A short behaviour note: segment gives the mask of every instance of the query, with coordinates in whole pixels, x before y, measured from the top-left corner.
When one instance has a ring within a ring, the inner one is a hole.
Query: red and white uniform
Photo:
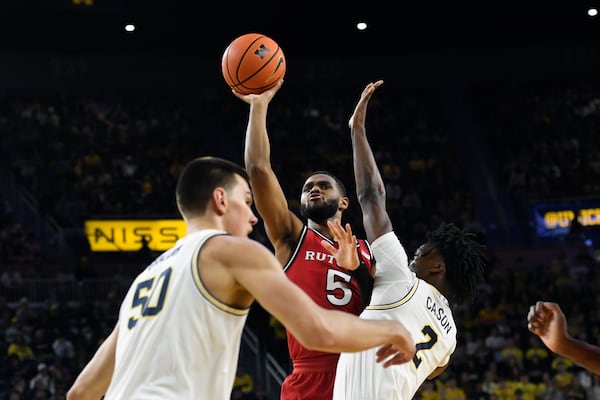
[[[345,269],[338,266],[334,257],[324,249],[321,243],[323,239],[333,242],[318,232],[305,226],[302,232],[297,246],[284,269],[289,279],[295,283],[317,303],[324,308],[337,310],[359,315],[363,310],[363,302],[357,280]],[[293,372],[283,381],[280,400],[331,400],[337,362],[340,354],[309,350],[303,347],[288,330],[287,335],[289,353],[293,364]],[[361,260],[370,271],[373,260],[368,242],[358,239],[357,248]]]

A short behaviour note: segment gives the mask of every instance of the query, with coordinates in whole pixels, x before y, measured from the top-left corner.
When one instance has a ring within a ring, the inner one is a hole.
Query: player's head
[[[204,216],[210,209],[220,216],[224,216],[225,229],[232,234],[246,235],[250,233],[251,227],[257,223],[257,219],[251,208],[252,200],[252,195],[249,184],[249,178],[245,170],[240,166],[228,160],[208,156],[194,159],[184,167],[179,177],[176,188],[176,196],[177,206],[182,216],[187,220],[193,217]],[[251,226],[248,232],[248,222]]]
[[[329,172],[325,171],[317,171],[308,177],[303,186],[300,201],[300,213],[305,218],[319,223],[323,223],[330,218],[334,217],[339,211],[340,215],[348,206],[349,202],[345,186],[339,179]]]
[[[461,304],[472,301],[477,293],[479,285],[484,281],[484,268],[487,262],[487,256],[486,247],[475,240],[475,235],[464,231],[451,223],[442,225],[434,231],[427,233],[427,242],[418,248],[412,261],[410,267],[419,277],[439,288],[443,286],[448,287],[452,298],[457,304]]]

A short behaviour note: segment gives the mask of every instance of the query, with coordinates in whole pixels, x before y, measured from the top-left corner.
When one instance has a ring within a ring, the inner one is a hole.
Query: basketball
[[[284,77],[286,70],[286,63],[283,51],[276,41],[262,34],[256,33],[249,33],[238,37],[231,42],[225,50],[222,57],[222,74],[229,87],[242,94],[259,94],[273,87]]]

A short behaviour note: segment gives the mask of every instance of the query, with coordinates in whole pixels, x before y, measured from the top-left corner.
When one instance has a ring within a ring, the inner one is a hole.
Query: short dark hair
[[[342,196],[347,197],[347,191],[345,186],[341,180],[330,172],[328,171],[323,170],[319,170],[312,173],[310,176],[313,176],[319,174],[324,174],[329,176],[334,179],[339,190],[342,194]]]
[[[480,243],[475,240],[476,235],[472,233],[466,232],[452,223],[444,223],[435,230],[427,233],[428,242],[434,245],[437,250],[444,260],[449,281],[452,288],[452,296],[454,301],[459,305],[464,303],[473,301],[478,291],[480,284],[484,282],[484,268],[488,261],[488,256],[486,246]]]
[[[209,156],[195,158],[189,162],[183,169],[178,179],[176,187],[176,200],[179,211],[184,217],[190,214],[204,214],[206,210],[214,189],[218,187],[222,187],[228,190],[235,184],[235,175],[239,175],[249,182],[249,178],[247,173],[244,168],[235,163],[221,158]]]

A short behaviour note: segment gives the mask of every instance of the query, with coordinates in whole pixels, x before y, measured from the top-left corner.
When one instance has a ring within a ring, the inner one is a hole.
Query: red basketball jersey
[[[358,315],[362,312],[363,306],[358,283],[347,270],[338,266],[335,259],[321,244],[321,240],[327,240],[331,243],[335,243],[318,232],[305,226],[297,246],[284,269],[289,279],[294,282],[318,304],[325,308],[343,311]],[[326,369],[332,368],[335,370],[338,354],[315,351],[304,348],[288,330],[287,335],[289,352],[295,368],[299,366],[314,363],[314,367],[320,366]],[[357,240],[357,247],[359,257],[366,265],[370,271],[373,259],[369,245],[365,240]]]

